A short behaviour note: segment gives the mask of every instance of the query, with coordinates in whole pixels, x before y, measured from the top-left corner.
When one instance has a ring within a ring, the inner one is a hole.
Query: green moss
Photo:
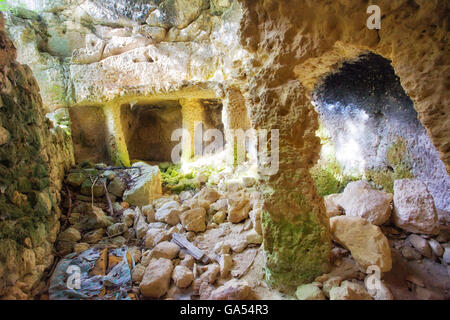
[[[309,171],[312,177],[319,195],[324,196],[328,195],[342,192],[345,188],[348,183],[352,181],[356,180],[360,177],[345,174],[335,159],[333,160],[321,165],[319,164],[314,167]]]
[[[412,178],[414,177],[411,171],[411,157],[408,150],[406,142],[402,137],[398,137],[389,149],[387,150],[386,157],[389,167],[377,169],[367,170],[365,174],[367,179],[374,182],[377,185],[381,187],[388,192],[393,193],[394,180]]]
[[[318,221],[313,218],[314,215],[301,215],[293,224],[285,220],[277,221],[272,220],[270,214],[264,211],[262,217],[264,240],[264,248],[266,252],[266,280],[270,285],[281,286],[295,286],[311,282],[318,276],[328,272],[329,255],[331,248],[331,242],[328,237],[325,229]]]
[[[179,193],[185,190],[196,190],[200,186],[195,179],[197,175],[195,171],[183,174],[180,170],[181,170],[181,166],[179,165],[163,163],[160,167],[163,187],[164,186],[173,192]]]
[[[335,154],[335,149],[329,133],[322,123],[316,133],[316,135],[320,138],[322,147],[321,158],[318,163],[309,171],[312,177],[319,195],[324,196],[342,192],[349,182],[357,180],[361,178],[359,174],[350,174],[344,173],[344,171],[337,161]]]

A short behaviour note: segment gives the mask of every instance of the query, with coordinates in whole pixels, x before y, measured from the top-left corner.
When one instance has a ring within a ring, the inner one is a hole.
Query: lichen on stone
[[[299,215],[294,223],[289,222],[283,219],[277,221],[273,220],[267,211],[263,211],[262,220],[263,227],[264,247],[266,254],[266,281],[271,285],[275,286],[298,285],[312,282],[314,278],[328,271],[328,266],[322,262],[329,260],[328,254],[331,248],[331,243],[325,240],[328,237],[327,232],[317,220],[316,222],[313,214],[304,217]]]

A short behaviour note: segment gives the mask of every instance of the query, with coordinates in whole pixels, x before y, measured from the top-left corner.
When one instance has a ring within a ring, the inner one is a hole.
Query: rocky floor
[[[392,269],[379,275],[381,287],[373,291],[367,283],[371,275],[361,261],[361,253],[354,252],[351,244],[347,245],[334,233],[330,272],[317,278],[313,283],[295,288],[286,288],[282,291],[268,287],[264,280],[264,258],[260,217],[261,203],[255,184],[256,180],[248,177],[240,180],[232,179],[226,174],[219,174],[218,184],[210,184],[205,178],[198,182],[201,188],[175,194],[166,190],[162,196],[144,206],[134,206],[124,200],[124,194],[138,176],[122,169],[112,169],[98,164],[95,168],[74,168],[66,178],[65,197],[61,221],[62,229],[55,247],[57,259],[48,279],[47,289],[35,298],[42,299],[58,299],[54,293],[58,277],[69,277],[58,271],[64,263],[72,261],[77,257],[92,256],[96,257],[82,281],[111,276],[124,277],[124,281],[99,288],[88,295],[88,299],[163,299],[187,300],[192,299],[433,299],[450,299],[449,244],[450,235],[449,216],[447,212],[440,212],[440,232],[434,235],[419,235],[405,231],[395,226],[389,219],[376,229],[388,239],[392,261]],[[331,217],[340,216],[348,211],[338,204],[332,208],[327,200],[327,210]],[[118,263],[125,258],[128,271],[118,276]],[[122,257],[117,254],[116,248],[123,248],[127,254]],[[58,298],[71,299],[70,292]]]

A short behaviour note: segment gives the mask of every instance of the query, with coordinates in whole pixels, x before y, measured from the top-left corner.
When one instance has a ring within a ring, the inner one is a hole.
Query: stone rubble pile
[[[393,264],[393,252],[397,251],[405,261],[421,263],[425,259],[444,266],[449,273],[450,244],[449,213],[443,211],[439,217],[432,197],[423,182],[413,179],[395,180],[394,195],[374,189],[367,181],[357,181],[349,183],[342,194],[331,194],[324,199],[327,214],[330,218],[330,230],[332,234],[333,244],[331,259],[333,266],[338,268],[353,258],[358,267],[350,273],[344,266],[341,276],[331,273],[320,276],[313,283],[299,286],[296,291],[297,298],[301,300],[374,300],[393,300],[394,296],[382,278],[385,273],[391,271]],[[417,298],[426,298],[432,296],[422,280],[410,277],[406,280],[417,287]],[[375,287],[373,275],[374,269],[379,276]]]
[[[59,255],[63,256],[73,252],[79,253],[94,247],[116,248],[126,245],[134,254],[134,265],[130,268],[134,289],[129,296],[136,299],[255,299],[255,288],[246,281],[241,279],[251,266],[236,265],[238,255],[251,256],[254,249],[259,250],[263,241],[261,222],[262,205],[258,193],[254,187],[256,180],[248,178],[237,181],[223,175],[216,179],[217,184],[208,183],[206,178],[199,190],[185,190],[178,194],[163,194],[155,185],[160,184],[157,168],[142,163],[138,165],[145,172],[130,174],[129,170],[110,170],[101,164],[93,168],[73,169],[65,181],[72,191],[70,215],[65,217],[65,227],[58,237],[56,247]],[[394,296],[382,276],[391,271],[393,264],[393,250],[397,250],[406,261],[419,261],[426,259],[446,265],[450,264],[449,233],[445,214],[439,219],[431,197],[420,181],[412,180],[395,181],[395,195],[373,189],[366,181],[351,182],[342,194],[331,195],[325,198],[325,204],[329,217],[333,243],[330,259],[333,268],[339,268],[339,272],[332,271],[319,277],[312,283],[298,286],[294,294],[299,300],[393,300]],[[205,246],[202,240],[213,232],[217,232],[209,246]],[[175,234],[185,240],[187,245],[175,241]],[[132,203],[125,200],[126,195],[134,194]],[[373,271],[379,276],[374,287]],[[92,178],[93,173],[99,174],[95,183]],[[421,232],[411,233],[413,229]]]
[[[65,207],[71,213],[63,217],[62,223],[65,227],[58,237],[56,249],[60,256],[65,256],[71,253],[80,253],[93,247],[106,248],[115,248],[126,246],[135,250],[134,259],[135,264],[131,271],[135,295],[129,295],[135,298],[152,299],[173,299],[181,295],[187,295],[203,299],[251,299],[253,290],[245,280],[233,279],[242,277],[240,270],[234,270],[233,254],[242,254],[248,248],[258,248],[262,242],[262,232],[260,214],[261,210],[257,195],[245,186],[244,182],[214,187],[205,185],[198,190],[187,190],[177,194],[162,195],[156,185],[161,185],[159,170],[144,163],[133,164],[139,168],[140,174],[129,168],[117,170],[101,164],[84,168],[72,169],[66,179],[66,185],[70,187],[70,199],[66,199]],[[220,241],[214,242],[211,248],[195,248],[206,253],[201,260],[186,248],[177,245],[172,236],[176,234],[182,236],[194,246],[198,244],[197,238],[213,229],[226,230],[229,234]],[[235,234],[230,228],[234,225],[240,225],[241,234]],[[246,180],[246,184],[253,186],[255,181],[250,182]]]

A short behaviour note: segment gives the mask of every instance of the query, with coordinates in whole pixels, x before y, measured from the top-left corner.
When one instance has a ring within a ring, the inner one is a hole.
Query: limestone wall
[[[211,87],[215,87],[227,76],[221,61],[227,59],[218,47],[225,46],[230,37],[236,42],[232,34],[224,35],[224,31],[230,31],[231,19],[238,26],[234,17],[237,4],[231,0],[197,0],[193,1],[177,0],[151,1],[147,2],[133,1],[95,1],[46,1],[44,6],[38,6],[39,0],[27,2],[27,7],[32,10],[17,8],[8,13],[8,31],[19,50],[19,61],[30,65],[40,84],[44,103],[50,111],[75,104],[86,105],[113,100],[120,97],[135,94],[151,96],[157,94],[177,91],[190,86],[202,91],[205,83],[209,83]],[[36,4],[35,8],[29,4]]]
[[[40,280],[53,263],[53,244],[59,231],[59,221],[60,211],[59,207],[61,184],[64,174],[64,170],[69,168],[73,162],[70,135],[60,127],[54,127],[52,122],[46,118],[39,91],[39,87],[29,67],[16,62],[16,50],[4,31],[4,18],[0,14],[0,41],[2,45],[0,52],[1,77],[0,84],[1,105],[0,110],[0,217],[0,297],[11,299],[31,296],[42,288]]]

